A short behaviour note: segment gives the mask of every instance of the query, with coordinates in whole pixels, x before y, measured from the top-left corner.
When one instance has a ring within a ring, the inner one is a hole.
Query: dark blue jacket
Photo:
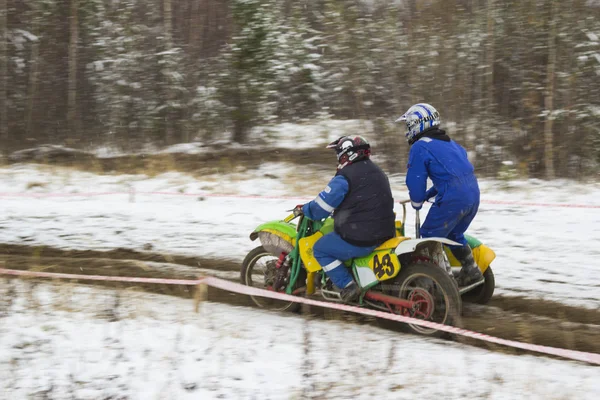
[[[436,195],[436,203],[448,202],[466,204],[479,203],[479,189],[473,166],[469,161],[465,149],[448,137],[443,130],[436,129],[432,131],[427,131],[425,135],[413,144],[410,150],[406,178],[406,184],[409,190],[410,199],[413,203],[420,204]],[[426,190],[427,178],[431,179],[433,186],[429,191]]]
[[[393,210],[394,205],[389,182],[384,172],[375,164],[368,159],[348,165],[341,169],[322,192],[312,201],[304,205],[303,210],[306,216],[312,219],[320,219],[325,218],[334,212],[334,229],[345,241],[356,246],[366,247],[380,244],[395,235],[395,218]]]

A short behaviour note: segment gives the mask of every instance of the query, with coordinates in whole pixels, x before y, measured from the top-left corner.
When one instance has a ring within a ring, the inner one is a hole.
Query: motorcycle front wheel
[[[249,252],[243,261],[240,275],[241,283],[245,285],[262,289],[267,289],[273,285],[278,258],[267,251],[261,245]],[[249,296],[258,307],[276,311],[294,311],[298,310],[300,305],[298,303],[272,299],[263,297],[253,296]]]

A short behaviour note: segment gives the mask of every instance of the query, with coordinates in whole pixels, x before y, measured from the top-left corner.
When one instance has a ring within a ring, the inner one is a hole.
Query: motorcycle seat
[[[402,241],[410,239],[407,237],[402,236],[398,236],[388,240],[375,249],[375,251],[385,250],[390,249],[395,249]]]

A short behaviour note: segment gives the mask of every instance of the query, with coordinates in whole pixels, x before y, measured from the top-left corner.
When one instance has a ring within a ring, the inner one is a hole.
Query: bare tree
[[[413,43],[416,42],[416,35],[414,34],[415,28],[415,24],[416,23],[412,22],[417,20],[417,7],[416,0],[409,0],[408,9],[409,7],[409,15],[406,25],[408,41],[410,46],[413,46]],[[412,104],[418,101],[419,97],[414,89],[417,83],[412,81],[414,78],[412,73],[409,73],[407,77],[407,85],[410,89],[410,103]],[[408,59],[408,71],[412,71],[415,69],[414,60],[413,54],[409,54]],[[414,53],[416,50],[409,50]]]
[[[25,125],[26,123],[25,131],[28,138],[32,137],[34,134],[33,130],[34,122],[34,116],[35,99],[37,95],[38,88],[39,74],[39,39],[36,39],[32,44],[31,50],[28,89],[27,108]],[[39,24],[38,5],[34,2],[32,5],[32,30],[34,35],[38,35]]]
[[[7,0],[0,0],[0,62],[0,138],[8,141],[8,115],[7,111],[8,97],[7,89],[8,71],[8,60],[9,56],[7,47],[8,27],[7,15],[8,16]]]
[[[189,12],[190,24],[188,35],[188,40],[190,51],[195,58],[199,55],[201,47],[201,43],[203,31],[203,21],[202,17],[205,13],[205,2],[198,0],[192,0],[190,4]]]
[[[494,102],[494,65],[495,53],[494,40],[495,36],[494,32],[495,28],[495,9],[494,11],[495,4],[494,0],[487,0],[487,35],[486,58],[486,90],[487,100],[486,109],[488,113],[491,113]]]
[[[166,50],[170,50],[173,46],[173,38],[172,34],[173,30],[172,23],[172,5],[171,0],[163,0],[163,13],[164,11],[163,19],[165,39],[165,46]],[[171,118],[171,113],[167,107],[167,111],[165,117],[165,143],[172,144],[174,138],[173,125]],[[168,103],[172,98],[173,96],[170,89],[166,88],[165,92],[165,97]]]
[[[69,126],[70,134],[73,135],[77,132],[78,128],[77,101],[77,73],[78,63],[77,65],[78,51],[77,47],[79,39],[78,12],[78,0],[71,0],[70,5],[70,15],[69,19],[70,31],[69,43],[68,62],[69,65],[68,70],[68,101],[67,122]]]
[[[544,135],[544,156],[546,179],[554,179],[555,175],[554,164],[553,132],[552,131],[553,123],[554,93],[555,82],[556,50],[557,22],[558,17],[557,12],[558,0],[552,0],[549,21],[550,29],[548,37],[548,56],[546,80],[546,87],[544,99],[545,112]]]

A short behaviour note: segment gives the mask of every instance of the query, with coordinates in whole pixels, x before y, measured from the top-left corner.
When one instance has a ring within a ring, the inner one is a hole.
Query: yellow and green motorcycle
[[[404,214],[401,221],[396,221],[396,237],[388,240],[367,256],[349,260],[345,263],[351,270],[354,278],[363,290],[355,305],[361,306],[448,325],[458,325],[462,309],[461,291],[480,301],[488,296],[488,292],[472,294],[476,287],[458,289],[452,274],[452,265],[458,263],[446,246],[459,244],[444,238],[412,238],[405,236],[406,202],[402,202]],[[250,251],[243,261],[241,272],[241,282],[246,285],[298,296],[318,296],[327,301],[340,302],[339,292],[323,272],[313,253],[313,245],[324,235],[333,231],[333,218],[318,221],[291,214],[283,220],[268,222],[257,227],[250,235],[251,240],[260,239],[261,245]],[[299,305],[295,303],[252,296],[253,302],[264,309],[289,310],[297,309]],[[409,329],[420,334],[435,336],[443,336],[437,329],[408,324]],[[476,260],[490,261],[488,252],[481,248],[475,253]],[[420,223],[417,212],[416,228],[417,234]],[[291,223],[298,217],[297,224]],[[470,243],[477,244],[472,238]],[[474,251],[483,245],[479,244]]]

